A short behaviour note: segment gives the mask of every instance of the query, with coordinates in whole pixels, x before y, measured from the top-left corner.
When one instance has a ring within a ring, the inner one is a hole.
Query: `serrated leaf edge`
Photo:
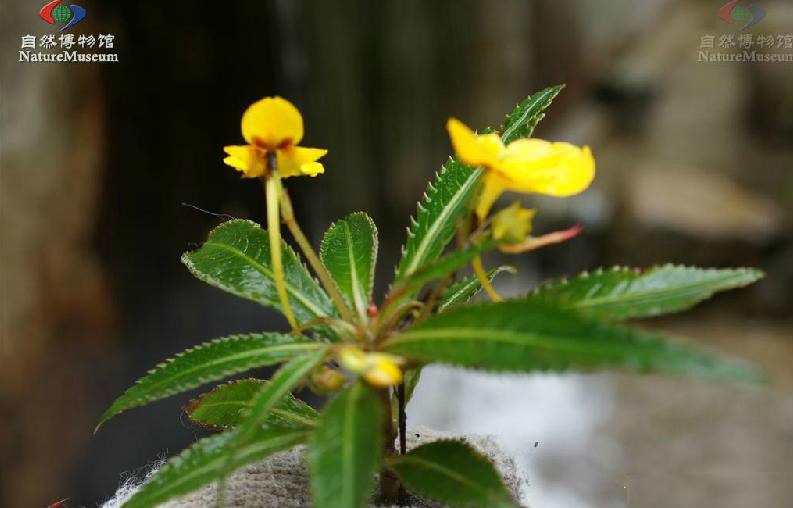
[[[268,381],[252,377],[233,380],[219,384],[214,387],[210,390],[192,399],[182,407],[190,422],[208,430],[221,431],[230,429],[235,427],[232,425],[216,425],[198,419],[193,416],[193,412],[200,406],[205,398],[216,391],[232,384],[251,381],[263,384]],[[277,408],[272,408],[270,412],[288,420],[305,425],[309,431],[316,423],[316,421],[309,421],[290,412],[281,410]],[[318,417],[319,413],[306,403],[306,407],[314,411]],[[240,405],[250,405],[242,403]],[[305,402],[295,399],[301,402]]]
[[[402,259],[406,254],[408,243],[416,237],[415,229],[419,226],[418,218],[428,212],[428,205],[433,202],[434,196],[449,171],[449,164],[456,162],[452,157],[435,173],[434,184],[432,180],[428,185],[428,190],[423,193],[422,199],[417,205],[416,218],[410,217],[410,225],[407,229],[407,238],[400,250]],[[407,264],[403,272],[401,259],[395,271],[395,279],[405,278],[413,273],[427,261],[422,259],[423,253],[428,249],[432,240],[443,223],[441,217],[447,218],[453,206],[447,206],[436,220],[430,226],[424,237],[425,241],[420,242],[413,257],[414,262]],[[458,204],[476,183],[482,172],[482,168],[468,168],[472,171],[465,184],[461,186],[450,203]]]
[[[479,288],[473,293],[469,299],[476,295],[482,290],[481,283],[476,277],[471,277],[465,280],[459,282],[465,282],[465,284],[460,286],[451,296],[442,299],[441,303],[438,306],[437,312],[439,313],[443,312],[449,308],[466,302],[457,300],[468,291],[471,286],[479,286]],[[508,272],[513,274],[517,273],[517,270],[514,266],[504,265],[491,270],[488,274],[491,281],[499,274],[503,272]],[[454,289],[453,285],[450,289]]]
[[[371,266],[372,268],[368,283],[364,290],[369,300],[373,291],[379,245],[378,232],[375,221],[369,215],[362,211],[358,211],[350,214],[343,218],[331,223],[326,232],[320,245],[320,258],[324,263],[326,248],[326,244],[325,239],[328,233],[342,222],[347,220],[354,216],[362,216],[369,224],[374,232],[373,243],[373,248],[371,258]],[[354,302],[350,302],[346,294],[342,291],[334,277],[331,277],[336,288],[349,305],[356,307]],[[354,265],[352,253],[348,252],[351,266]],[[357,273],[350,273],[354,280],[357,280]],[[365,308],[369,303],[368,301],[363,303]]]
[[[669,263],[659,265],[655,265],[644,270],[637,268],[626,267],[617,265],[608,269],[599,268],[591,272],[585,271],[571,278],[565,277],[552,281],[547,281],[530,291],[528,295],[536,295],[545,290],[558,289],[569,285],[574,281],[610,273],[630,273],[642,277],[648,276],[659,270],[673,269],[694,270],[700,272],[704,275],[713,274],[718,274],[733,278],[738,278],[745,275],[752,279],[745,281],[737,281],[714,290],[707,290],[707,298],[718,292],[747,286],[764,277],[764,273],[760,269],[750,268],[705,268]],[[607,298],[588,299],[586,303],[576,304],[573,308],[580,309],[603,304],[604,303],[617,298]],[[693,293],[704,288],[712,283],[700,281],[687,286]],[[676,286],[676,287],[664,290],[658,290],[645,292],[649,295],[656,295],[668,292],[678,291],[685,286]],[[642,293],[634,293],[630,295],[633,299]]]
[[[502,127],[502,138],[507,144],[513,140],[510,139],[514,132],[526,123],[529,129],[528,136],[531,136],[535,127],[545,116],[544,110],[547,109],[555,98],[567,85],[561,84],[549,87],[530,95],[516,106],[509,114],[505,115],[505,121]],[[510,117],[523,108],[527,109],[522,112],[522,117],[518,120],[511,120]],[[537,107],[535,112],[523,105],[530,101]],[[503,128],[507,122],[511,123],[511,127]]]
[[[215,339],[184,350],[178,353],[150,369],[113,402],[100,419],[95,429],[97,430],[112,417],[135,407],[140,407],[202,385],[218,378],[214,376],[210,378],[201,377],[197,380],[197,384],[190,383],[174,385],[172,389],[167,390],[159,397],[144,395],[126,403],[117,405],[127,394],[138,386],[150,376],[160,371],[184,355],[204,349],[219,343],[233,342],[271,335],[282,335],[275,333],[236,334]],[[289,349],[309,351],[323,347],[323,343],[310,341],[308,338],[305,342],[289,343],[271,347],[267,349]],[[226,377],[241,371],[237,369],[222,369],[217,377]],[[239,353],[239,358],[261,354],[261,350]],[[255,362],[244,370],[255,368],[259,362]],[[230,358],[224,357],[224,361]]]
[[[254,221],[243,219],[234,219],[223,223],[211,230],[202,246],[197,249],[183,253],[180,260],[196,278],[214,287],[230,292],[234,292],[230,286],[217,281],[197,270],[190,256],[209,245],[235,254],[248,261],[258,271],[266,277],[273,279],[273,272],[265,267],[255,260],[238,249],[232,248],[218,242],[213,242],[208,239],[222,228],[229,227],[235,223],[246,223],[264,232],[266,237],[267,231]],[[332,301],[309,270],[303,260],[291,246],[282,240],[282,250],[292,256],[305,272],[318,291],[322,293],[329,302]],[[318,309],[314,303],[304,298],[300,291],[285,280],[285,284],[287,291],[318,317],[326,317],[330,315],[322,309]],[[259,298],[253,299],[264,306],[271,307],[262,303]]]

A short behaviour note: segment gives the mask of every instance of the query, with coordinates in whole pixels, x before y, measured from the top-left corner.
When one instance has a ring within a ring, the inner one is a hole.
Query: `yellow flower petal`
[[[456,119],[450,118],[447,123],[447,128],[452,143],[459,160],[464,163],[471,166],[491,166],[496,164],[504,149],[504,146],[499,136],[495,134],[478,135],[464,124]]]
[[[340,347],[337,353],[337,357],[341,366],[350,371],[357,374],[361,373],[366,367],[366,353],[354,346]]]
[[[560,142],[550,142],[538,139],[521,139],[509,144],[503,158],[495,169],[504,179],[509,190],[524,192],[533,192],[558,197],[570,196],[583,191],[589,186],[595,176],[595,161],[588,147],[580,148],[572,144]]]
[[[230,156],[228,156],[223,159],[224,163],[244,173],[248,168],[248,164],[243,161]]]
[[[377,357],[375,362],[366,372],[363,377],[366,381],[375,386],[380,387],[387,387],[395,385],[402,381],[402,371],[396,362],[384,355],[371,355]]]
[[[480,222],[484,221],[491,207],[499,197],[506,189],[508,182],[494,171],[489,171],[483,176],[484,186],[477,203],[476,214]]]
[[[286,145],[297,145],[303,136],[303,121],[300,113],[295,106],[288,101],[280,97],[267,97],[252,104],[243,115],[241,124],[243,137],[250,144],[270,148],[274,148]]]
[[[324,173],[324,167],[322,163],[316,162],[310,162],[302,165],[300,169],[303,174],[313,177]]]
[[[355,374],[362,377],[371,384],[380,387],[385,387],[397,384],[402,381],[402,372],[399,365],[404,361],[400,358],[392,355],[380,353],[367,353],[354,346],[345,346],[340,348],[337,353],[337,357],[340,365]]]
[[[258,177],[264,174],[266,165],[261,150],[249,145],[234,145],[224,147],[224,151],[229,155],[224,159],[224,163],[242,172],[244,177]]]
[[[278,150],[277,151],[277,161],[279,173],[282,177],[287,177],[303,175],[315,176],[324,172],[324,167],[315,161],[326,154],[327,150],[323,149],[299,147],[298,145]]]

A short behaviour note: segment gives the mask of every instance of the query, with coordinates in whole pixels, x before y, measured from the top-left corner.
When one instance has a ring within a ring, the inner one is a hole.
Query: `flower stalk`
[[[267,206],[267,226],[269,238],[271,259],[273,267],[273,273],[280,302],[288,322],[292,330],[297,330],[299,326],[291,309],[285,283],[282,261],[279,208],[280,178],[276,166],[276,158],[274,153],[267,157],[268,171],[267,175],[263,177]]]
[[[490,282],[488,275],[483,266],[481,256],[476,256],[472,262],[472,267],[476,276],[492,301],[498,302],[503,301],[503,297],[497,293]]]
[[[292,204],[287,192],[282,186],[279,186],[279,194],[281,209],[281,215],[286,225],[312,268],[317,275],[320,281],[338,309],[343,319],[348,322],[353,322],[352,315],[346,303],[338,291],[330,275],[324,265],[321,261],[295,219]]]

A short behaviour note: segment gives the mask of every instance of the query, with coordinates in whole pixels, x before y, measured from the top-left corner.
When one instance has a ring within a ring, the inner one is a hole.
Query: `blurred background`
[[[515,294],[546,278],[612,264],[646,266],[661,262],[762,268],[769,276],[753,287],[722,295],[692,312],[641,324],[759,363],[775,380],[763,389],[617,374],[488,377],[449,369],[428,369],[409,411],[410,422],[445,431],[497,434],[528,476],[523,500],[535,507],[752,507],[793,505],[793,63],[698,62],[704,38],[737,34],[717,16],[722,0],[344,1],[247,1],[204,6],[165,2],[81,2],[89,14],[71,33],[113,34],[118,63],[19,63],[20,37],[55,32],[38,17],[38,2],[4,1],[1,26],[0,221],[0,507],[41,507],[68,496],[71,506],[94,507],[154,460],[176,453],[201,435],[180,413],[188,394],[116,417],[94,436],[94,424],[111,401],[152,366],[184,348],[227,333],[287,328],[280,315],[195,281],[179,261],[180,253],[199,244],[224,215],[262,220],[265,211],[261,188],[222,164],[222,146],[241,142],[239,116],[252,101],[274,93],[291,99],[305,115],[306,146],[328,147],[325,176],[287,181],[300,219],[316,244],[333,219],[365,209],[378,225],[381,241],[377,289],[380,296],[392,272],[409,218],[429,180],[451,151],[443,124],[452,114],[473,126],[499,125],[503,115],[528,94],[555,83],[568,83],[535,135],[592,146],[599,165],[594,187],[574,199],[524,199],[540,209],[534,230],[541,232],[581,223],[586,231],[573,241],[509,260],[520,272],[497,280],[502,292]],[[768,53],[791,54],[784,41],[793,33],[793,4],[786,0],[763,0],[766,17],[743,34],[783,36]]]

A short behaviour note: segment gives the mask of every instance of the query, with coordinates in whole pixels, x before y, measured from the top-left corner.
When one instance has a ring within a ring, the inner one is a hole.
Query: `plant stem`
[[[281,187],[280,191],[281,213],[284,221],[311,266],[319,278],[323,286],[331,298],[338,309],[343,319],[349,322],[353,322],[352,316],[344,300],[339,293],[334,282],[309,242],[295,219],[292,206],[291,201],[285,188]]]
[[[267,212],[267,223],[273,272],[277,290],[283,311],[293,331],[298,328],[298,324],[291,309],[285,285],[281,253],[281,242],[279,208],[279,200],[280,178],[276,169],[275,157],[270,157],[268,151],[268,175],[263,178],[266,196]]]
[[[422,310],[418,317],[414,320],[414,324],[420,323],[430,317],[435,309],[438,301],[446,289],[454,280],[456,275],[453,273],[440,281],[426,297]]]
[[[374,325],[375,339],[376,343],[383,339],[388,332],[399,323],[409,310],[422,307],[422,303],[415,300],[407,300],[396,305],[384,307],[385,310],[381,313]]]
[[[304,323],[297,329],[292,332],[298,334],[302,333],[306,330],[317,326],[326,325],[342,329],[351,335],[355,335],[359,331],[350,323],[340,319],[324,317],[320,317]]]
[[[395,438],[393,426],[393,419],[390,392],[388,388],[383,390],[378,390],[384,411],[383,425],[382,430],[384,435],[385,445],[385,456],[395,455],[395,449],[394,442]],[[401,483],[394,473],[387,469],[383,469],[380,473],[380,495],[386,505],[401,505],[400,494],[402,490]]]
[[[406,455],[406,427],[405,396],[405,388],[404,381],[397,386],[398,412],[399,440],[400,448],[400,455]]]

